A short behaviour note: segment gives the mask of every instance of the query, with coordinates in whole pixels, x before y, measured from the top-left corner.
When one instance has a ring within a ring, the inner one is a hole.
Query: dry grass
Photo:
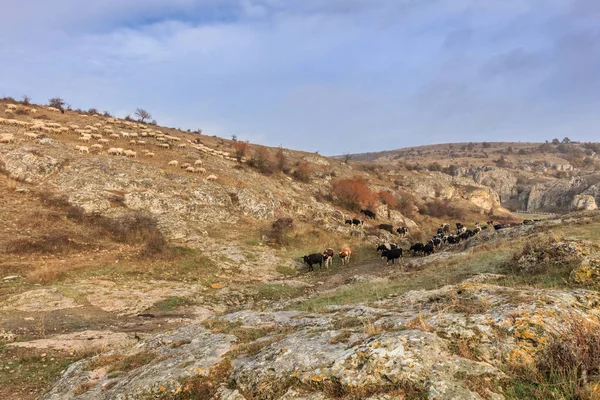
[[[423,318],[422,314],[420,314],[415,318],[406,323],[404,327],[407,329],[414,330],[419,330],[427,332],[435,332],[435,327],[434,327],[426,322]]]
[[[551,333],[548,341],[536,356],[535,364],[531,367],[516,367],[510,371],[512,379],[505,384],[505,393],[509,399],[538,398],[581,399],[595,398],[594,390],[600,383],[600,324],[577,315],[572,315],[569,322],[562,326],[558,326],[555,331]]]

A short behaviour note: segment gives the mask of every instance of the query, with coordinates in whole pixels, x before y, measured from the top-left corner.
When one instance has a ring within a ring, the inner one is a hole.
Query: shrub
[[[264,174],[268,174],[272,173],[274,168],[270,153],[267,149],[263,147],[258,147],[255,151],[253,155],[247,162],[248,166],[255,168],[260,172]]]
[[[554,387],[563,395],[555,398],[582,398],[580,395],[583,388],[587,384],[589,379],[597,379],[600,372],[600,324],[577,315],[571,315],[568,323],[551,334],[547,343],[536,356],[536,368],[539,375],[536,380],[543,386]]]
[[[147,111],[143,109],[139,108],[137,108],[134,114],[135,114],[136,118],[137,116],[139,120],[141,122],[143,122],[147,119],[152,119],[152,115]]]
[[[49,99],[48,104],[51,108],[52,107],[59,109],[63,109],[64,104],[65,106],[65,102],[62,98],[56,97],[54,98]]]
[[[445,218],[447,217],[455,219],[463,219],[465,215],[464,211],[460,209],[455,206],[448,200],[437,199],[433,201],[424,205],[419,211],[422,214],[431,216],[437,218]]]
[[[349,210],[358,211],[363,207],[376,204],[376,196],[369,188],[366,180],[361,177],[356,177],[354,178],[342,179],[332,182],[332,192],[336,197],[339,204]]]
[[[427,167],[429,171],[434,171],[438,172],[442,170],[442,166],[437,162],[434,162]]]
[[[37,253],[50,254],[65,253],[72,249],[79,247],[63,233],[55,232],[48,235],[45,235],[39,239],[23,238],[14,239],[5,244],[4,249],[7,253],[18,254],[26,254]]]
[[[275,156],[275,160],[276,168],[277,170],[286,174],[289,173],[288,161],[286,156],[282,148],[280,147],[277,152]]]
[[[95,108],[92,108],[88,109],[87,113],[92,114],[92,115],[99,114],[99,111]]]
[[[283,217],[285,218],[280,218],[273,222],[269,235],[277,244],[286,244],[288,241],[288,235],[294,228],[293,219],[288,217]]]
[[[24,95],[22,99],[22,103],[25,105],[30,105],[31,101],[31,97],[27,95]]]
[[[379,191],[378,194],[379,201],[383,204],[387,205],[390,208],[396,208],[398,205],[398,201],[395,196],[391,193],[387,191]]]
[[[309,163],[303,161],[298,164],[293,174],[294,177],[298,180],[304,182],[309,182],[312,175],[312,168],[311,168]]]

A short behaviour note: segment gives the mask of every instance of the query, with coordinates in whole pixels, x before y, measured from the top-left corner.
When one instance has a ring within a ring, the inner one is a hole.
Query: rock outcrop
[[[193,376],[215,377],[211,371],[226,358],[232,359],[220,382],[228,385],[214,391],[215,399],[333,399],[332,394],[376,399],[393,398],[411,393],[433,399],[503,399],[500,383],[505,377],[500,367],[504,365],[526,366],[532,363],[540,346],[554,329],[577,315],[591,316],[600,300],[598,292],[580,290],[562,291],[558,290],[516,289],[472,282],[434,290],[409,292],[402,296],[379,301],[373,306],[330,306],[320,314],[295,311],[243,311],[221,316],[219,326],[231,326],[231,333],[212,333],[197,324],[155,336],[125,353],[111,353],[80,361],[69,368],[45,399],[124,399],[142,395],[155,399],[162,391],[166,394],[192,390],[186,380]],[[145,353],[146,363],[132,370],[110,375],[110,362]],[[236,346],[235,327],[273,332],[242,347]],[[487,380],[485,392],[475,391],[465,382]]]

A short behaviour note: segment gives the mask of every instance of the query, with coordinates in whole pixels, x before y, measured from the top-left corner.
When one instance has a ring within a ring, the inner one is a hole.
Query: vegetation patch
[[[189,305],[193,303],[190,300],[175,296],[171,296],[159,301],[154,304],[154,307],[160,311],[167,312],[175,310],[179,307]]]
[[[261,284],[258,288],[258,295],[260,299],[265,300],[277,300],[288,299],[298,297],[304,294],[305,289],[301,287],[296,287],[280,284]]]
[[[130,355],[110,355],[100,356],[88,363],[85,369],[92,371],[101,368],[106,368],[107,373],[118,372],[128,372],[141,367],[150,363],[156,359],[157,355],[152,352],[145,351]]]

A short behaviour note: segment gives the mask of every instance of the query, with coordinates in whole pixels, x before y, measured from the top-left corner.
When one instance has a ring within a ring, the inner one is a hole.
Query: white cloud
[[[329,0],[148,0],[99,0],[89,4],[74,0],[38,1],[8,3],[0,17],[0,74],[12,78],[0,81],[0,95],[30,95],[38,102],[59,94],[76,107],[131,111],[140,106],[151,110],[160,122],[193,129],[203,126],[207,133],[244,138],[328,153],[372,150],[438,141],[489,140],[524,137],[546,139],[549,131],[571,127],[585,139],[600,126],[592,116],[599,101],[595,94],[600,88],[600,57],[598,47],[600,15],[587,0]]]

